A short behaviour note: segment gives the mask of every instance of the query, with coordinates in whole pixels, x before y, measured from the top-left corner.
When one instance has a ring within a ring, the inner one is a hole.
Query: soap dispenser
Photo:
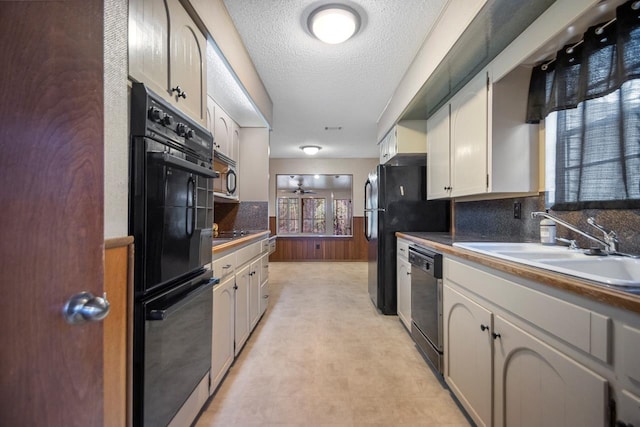
[[[550,219],[544,217],[540,222],[540,238],[541,244],[546,245],[555,245],[556,241],[556,223]],[[548,213],[548,210],[545,211]]]

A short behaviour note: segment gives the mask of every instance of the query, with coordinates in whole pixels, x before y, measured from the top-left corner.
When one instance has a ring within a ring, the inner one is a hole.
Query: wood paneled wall
[[[364,217],[353,217],[353,229],[354,233],[352,237],[285,237],[278,235],[276,246],[276,251],[268,257],[270,261],[367,261],[367,242],[364,236]],[[276,217],[270,217],[269,221],[271,233],[276,235]]]
[[[126,238],[110,239],[105,242],[104,290],[110,303],[110,312],[104,321],[103,338],[104,348],[103,353],[104,363],[103,367],[104,377],[104,427],[110,427],[131,426],[131,413],[132,385],[131,380],[132,358],[133,288],[133,237]]]

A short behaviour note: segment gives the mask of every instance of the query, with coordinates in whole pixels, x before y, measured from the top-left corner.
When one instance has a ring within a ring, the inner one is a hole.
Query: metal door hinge
[[[486,85],[487,91],[489,91],[490,85],[490,80],[488,72],[487,71],[486,80]]]

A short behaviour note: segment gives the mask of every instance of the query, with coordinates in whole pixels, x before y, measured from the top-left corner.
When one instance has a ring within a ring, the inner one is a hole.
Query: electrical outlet
[[[515,219],[521,219],[521,202],[514,202],[513,213],[514,220]]]

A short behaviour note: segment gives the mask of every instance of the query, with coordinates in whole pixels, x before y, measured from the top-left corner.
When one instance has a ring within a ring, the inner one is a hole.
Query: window
[[[277,233],[284,235],[303,235],[352,236],[352,175],[339,174],[335,175],[318,175],[276,175],[277,207]]]
[[[544,118],[547,152],[547,205],[555,210],[573,210],[597,208],[640,208],[640,15],[632,9],[634,2],[630,1],[616,8],[616,19],[593,26],[585,33],[582,41],[568,46],[557,52],[556,58],[534,68],[531,80],[527,121],[535,123]]]
[[[351,200],[347,199],[335,199],[334,202],[333,214],[334,220],[334,235],[352,235],[351,222],[352,217],[351,204]]]
[[[303,233],[325,234],[326,230],[326,200],[323,198],[319,199],[309,198],[302,198],[302,213]]]
[[[299,220],[300,204],[300,198],[278,198],[278,234],[294,234],[300,232]]]

